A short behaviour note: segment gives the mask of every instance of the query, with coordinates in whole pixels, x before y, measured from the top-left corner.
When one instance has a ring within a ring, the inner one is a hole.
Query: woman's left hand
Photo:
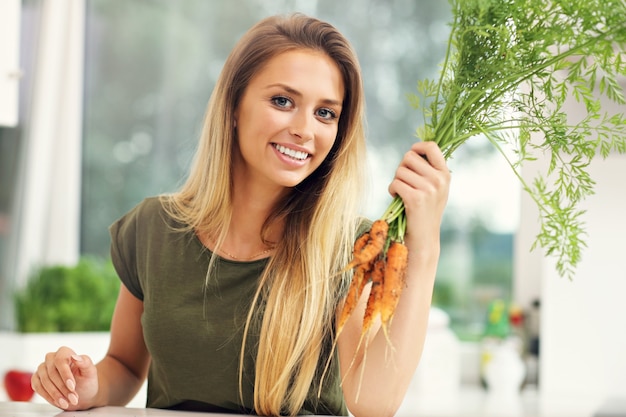
[[[438,252],[441,221],[448,197],[451,176],[444,157],[438,145],[432,141],[416,142],[402,159],[397,169],[394,177],[388,189],[392,196],[398,195],[403,199],[407,221],[407,228],[404,240],[412,253],[430,253],[434,248]]]

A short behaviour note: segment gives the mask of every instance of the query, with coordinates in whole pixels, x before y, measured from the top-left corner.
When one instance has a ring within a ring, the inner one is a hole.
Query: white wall
[[[572,281],[558,277],[551,262],[544,262],[542,271],[541,380],[541,392],[551,395],[564,395],[581,397],[600,402],[610,396],[626,396],[626,313],[624,309],[626,302],[626,192],[623,181],[626,176],[626,155],[612,155],[606,160],[595,161],[589,170],[596,181],[596,194],[588,199],[583,207],[587,209],[586,219],[588,235],[586,240],[588,247],[583,254],[583,258]]]
[[[516,252],[515,283],[516,299],[525,305],[535,297],[541,298],[540,349],[540,391],[544,398],[566,398],[597,407],[609,397],[626,397],[626,311],[626,219],[626,155],[612,154],[605,160],[599,157],[594,160],[588,170],[595,181],[595,193],[580,206],[587,211],[583,218],[587,234],[585,240],[587,245],[572,281],[557,275],[553,259],[544,257],[541,248],[529,253],[538,229],[538,211],[527,195],[522,197],[520,229],[516,237]],[[603,109],[612,114],[625,111],[625,106],[619,107],[613,103],[603,102]],[[580,105],[569,103],[568,116],[575,120],[580,117]],[[522,174],[530,180],[532,168]],[[540,166],[547,161],[537,161]]]

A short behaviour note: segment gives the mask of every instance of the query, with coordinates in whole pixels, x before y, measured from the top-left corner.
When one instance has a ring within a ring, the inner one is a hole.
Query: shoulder
[[[163,197],[159,196],[153,196],[142,199],[143,200],[127,213],[127,215],[132,214],[142,218],[148,218],[160,217],[162,218],[165,214]]]
[[[139,236],[152,236],[156,234],[160,234],[167,229],[177,228],[176,224],[168,214],[164,207],[164,201],[162,197],[158,196],[152,196],[144,199],[115,221],[109,228],[110,232],[112,236],[123,236],[127,238]]]
[[[141,210],[154,212],[157,211],[163,211],[163,202],[164,197],[160,196],[151,196],[143,199],[136,207]]]
[[[170,223],[168,216],[164,207],[164,199],[160,196],[151,196],[144,199],[128,211],[122,217],[118,219],[118,222],[125,223],[132,222],[140,224],[154,225],[155,222],[162,223]]]

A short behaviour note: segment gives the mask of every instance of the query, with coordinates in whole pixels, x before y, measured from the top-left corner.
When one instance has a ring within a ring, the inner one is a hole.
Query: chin
[[[287,188],[293,188],[299,185],[300,184],[308,178],[308,176],[297,176],[299,177],[278,178],[276,179],[276,183],[281,186]]]

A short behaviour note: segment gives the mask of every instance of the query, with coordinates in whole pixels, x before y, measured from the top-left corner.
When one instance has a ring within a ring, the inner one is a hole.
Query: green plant
[[[83,256],[75,266],[56,265],[40,267],[31,276],[25,288],[16,293],[15,302],[18,331],[23,332],[67,332],[90,331],[108,331],[119,288],[119,280],[110,261],[104,261]]]
[[[585,230],[579,203],[593,193],[594,182],[587,169],[592,159],[600,156],[604,158],[613,152],[626,153],[626,117],[622,114],[608,114],[601,104],[601,97],[624,106],[626,102],[618,77],[626,75],[626,3],[622,0],[450,0],[453,18],[447,52],[438,79],[418,81],[418,94],[408,96],[412,106],[423,113],[424,125],[416,131],[419,139],[437,141],[447,159],[464,142],[475,136],[484,136],[500,151],[540,210],[541,229],[533,246],[542,246],[547,254],[556,257],[556,268],[560,275],[572,278],[584,245]],[[395,198],[383,217],[390,222],[390,239],[401,239],[404,232],[404,207],[400,198]],[[549,162],[547,169],[538,173],[532,183],[527,183],[519,171],[523,163],[537,159],[544,154]],[[565,110],[566,100],[576,100],[585,111],[581,120],[574,120]],[[514,157],[505,152],[507,147],[514,149]]]

